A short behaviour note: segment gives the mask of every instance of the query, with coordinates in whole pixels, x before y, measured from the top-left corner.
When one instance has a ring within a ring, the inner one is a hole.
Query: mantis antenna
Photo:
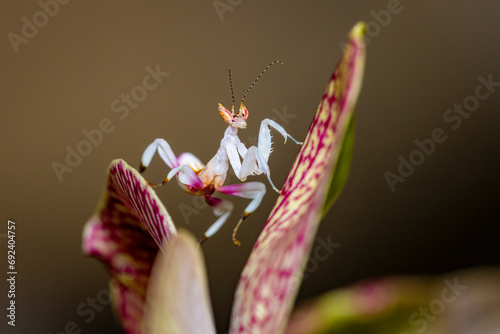
[[[235,101],[233,88],[231,76],[231,71],[232,70],[228,69],[227,70],[229,74],[229,79],[231,91],[232,97],[232,112],[234,115],[234,109]]]
[[[255,80],[250,86],[245,93],[241,101],[242,104],[244,100],[251,89],[265,72],[273,65],[276,63],[284,64],[282,63],[284,62],[277,60],[272,62],[259,74],[259,75]]]

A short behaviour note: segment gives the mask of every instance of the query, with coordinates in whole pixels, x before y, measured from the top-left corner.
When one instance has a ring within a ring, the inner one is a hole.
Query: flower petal
[[[356,284],[356,285],[327,293],[299,308],[293,313],[285,333],[290,334],[311,334],[334,333],[341,334],[362,333],[367,334],[390,333],[414,333],[423,332],[431,334],[444,333],[463,334],[468,333],[496,334],[500,332],[500,268],[475,268],[451,273],[438,277],[428,277],[408,276],[383,278]]]
[[[110,285],[114,308],[122,320],[122,326],[127,333],[140,333],[146,289],[154,259],[159,250],[159,245],[166,245],[171,238],[176,234],[176,230],[170,217],[163,205],[145,179],[134,169],[122,160],[114,160],[111,164],[108,171],[107,185],[96,213],[87,223],[84,230],[83,243],[83,253],[98,258],[108,267],[113,278]]]
[[[277,202],[259,238],[245,267],[237,289],[233,309],[230,333],[282,333],[284,329],[299,287],[304,267],[322,212],[345,137],[352,120],[353,110],[360,89],[364,66],[365,50],[363,39],[365,23],[359,23],[351,30],[349,42],[343,56],[331,78],[303,145],[287,178]],[[336,188],[335,192],[340,191],[341,186]]]
[[[145,320],[145,333],[158,334],[205,334],[216,333],[213,322],[213,317],[211,309],[207,280],[203,256],[198,243],[192,235],[185,231],[180,231],[179,235],[170,244],[165,255],[160,253],[156,260],[147,296],[147,302]]]

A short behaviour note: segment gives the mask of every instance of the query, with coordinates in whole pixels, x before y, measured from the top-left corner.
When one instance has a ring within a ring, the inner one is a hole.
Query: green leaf
[[[329,188],[324,207],[323,206],[322,216],[325,216],[340,194],[346,182],[348,177],[351,160],[354,141],[354,119],[352,118],[349,123],[345,136],[343,140],[337,163],[334,170],[334,174]]]

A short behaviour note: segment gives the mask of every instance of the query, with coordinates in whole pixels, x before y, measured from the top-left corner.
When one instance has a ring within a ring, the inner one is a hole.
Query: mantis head
[[[238,113],[234,113],[234,101],[231,112],[219,103],[218,111],[220,115],[227,124],[235,128],[245,129],[247,125],[246,121],[248,117],[248,112],[247,108],[243,105],[242,101]]]
[[[265,68],[250,86],[247,90],[243,96],[238,113],[235,113],[234,108],[235,103],[234,94],[231,77],[231,72],[228,68],[229,78],[232,96],[232,100],[233,99],[231,112],[224,107],[219,103],[219,108],[218,106],[219,113],[226,123],[234,128],[245,129],[247,125],[246,121],[248,117],[248,111],[243,102],[247,95],[255,84],[260,78],[270,67],[276,63],[284,64],[282,61],[273,61]]]

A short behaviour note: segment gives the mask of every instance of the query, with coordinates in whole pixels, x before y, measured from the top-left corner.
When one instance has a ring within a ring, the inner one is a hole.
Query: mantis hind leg
[[[218,218],[207,230],[199,241],[201,244],[216,233],[228,219],[233,209],[233,204],[229,201],[221,199],[216,197],[210,196],[206,196],[205,200],[208,205],[212,207],[214,214]]]
[[[249,182],[245,183],[225,186],[216,190],[222,193],[240,197],[252,199],[252,200],[245,209],[233,232],[233,242],[238,245],[242,245],[241,244],[236,237],[238,229],[243,221],[245,219],[258,208],[266,191],[265,185],[260,182]],[[200,243],[202,243],[215,234],[226,221],[233,209],[233,205],[231,202],[216,197],[208,196],[205,201],[213,208],[214,213],[218,218],[208,229],[200,240]]]
[[[266,189],[264,184],[260,182],[250,182],[246,183],[224,186],[217,190],[222,193],[240,197],[252,199],[252,200],[245,209],[238,222],[233,232],[233,242],[239,246],[241,244],[236,237],[239,228],[244,219],[245,219],[258,208],[266,192]]]

